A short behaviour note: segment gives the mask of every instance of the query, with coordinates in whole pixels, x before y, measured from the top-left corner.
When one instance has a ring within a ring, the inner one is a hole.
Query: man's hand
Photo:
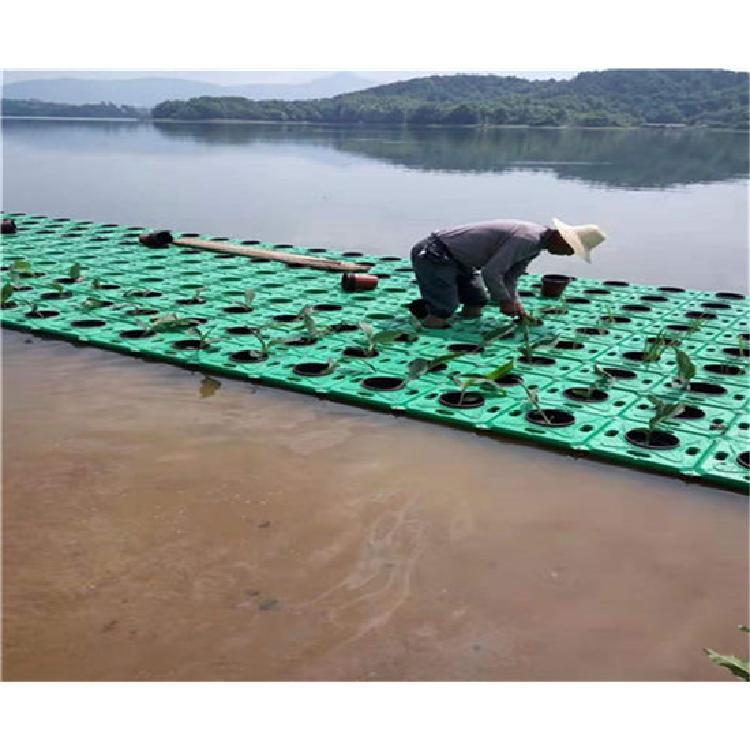
[[[500,309],[504,314],[512,317],[515,316],[526,316],[526,311],[520,301],[514,300],[500,302]]]

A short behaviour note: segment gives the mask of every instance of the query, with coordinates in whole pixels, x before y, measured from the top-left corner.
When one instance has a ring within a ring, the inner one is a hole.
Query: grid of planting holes
[[[479,320],[456,319],[447,331],[419,330],[406,305],[419,295],[408,261],[403,258],[193,234],[184,235],[366,264],[379,279],[377,290],[343,292],[340,274],[298,265],[175,246],[154,251],[139,243],[138,236],[149,229],[4,212],[2,219],[15,221],[17,232],[2,235],[2,325],[232,376],[499,435],[507,435],[742,490],[750,486],[748,387],[750,380],[748,300],[740,294],[637,285],[617,280],[571,279],[561,299],[543,298],[539,275],[524,275],[518,288],[528,310],[537,318],[531,326],[516,326],[492,309]],[[693,370],[681,380],[686,356]],[[497,369],[511,360],[514,364],[498,374]]]

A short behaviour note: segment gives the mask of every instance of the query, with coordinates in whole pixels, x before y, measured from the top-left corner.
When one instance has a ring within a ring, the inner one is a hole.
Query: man
[[[411,253],[412,263],[422,298],[411,303],[410,310],[427,328],[446,328],[450,317],[462,302],[461,316],[468,318],[478,318],[490,300],[498,304],[503,313],[510,316],[523,316],[525,312],[516,292],[517,280],[526,270],[531,261],[544,250],[556,255],[578,255],[589,263],[591,250],[607,237],[596,225],[571,226],[553,218],[553,228],[525,221],[499,220],[464,225],[435,232],[415,245]]]

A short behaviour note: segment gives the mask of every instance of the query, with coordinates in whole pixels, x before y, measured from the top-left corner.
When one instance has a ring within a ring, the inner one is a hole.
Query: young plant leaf
[[[76,261],[70,268],[68,272],[68,276],[72,279],[76,279],[80,278],[82,268],[80,264]]]
[[[0,303],[4,305],[8,302],[14,293],[14,289],[12,283],[6,283],[0,291]]]

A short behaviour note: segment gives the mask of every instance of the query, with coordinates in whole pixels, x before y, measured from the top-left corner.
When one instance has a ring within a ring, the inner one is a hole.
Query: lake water
[[[746,621],[748,602],[748,504],[737,494],[526,446],[239,382],[234,382],[59,341],[3,330],[3,677],[7,680],[732,680],[706,659],[703,647],[741,655],[747,642],[735,625]],[[422,131],[215,125],[4,121],[4,208],[19,211],[405,255],[414,241],[435,227],[492,216],[599,222],[612,237],[591,266],[545,258],[536,269],[731,290],[746,290],[747,144],[745,135],[706,132]]]
[[[514,218],[549,223],[554,215],[570,223],[597,223],[609,234],[609,241],[597,251],[593,265],[543,254],[530,270],[706,289],[748,292],[748,134],[710,131],[469,129],[426,129],[418,130],[266,125],[4,120],[4,209],[237,237],[249,237],[278,242],[405,255],[415,242],[436,228],[493,218]]]

